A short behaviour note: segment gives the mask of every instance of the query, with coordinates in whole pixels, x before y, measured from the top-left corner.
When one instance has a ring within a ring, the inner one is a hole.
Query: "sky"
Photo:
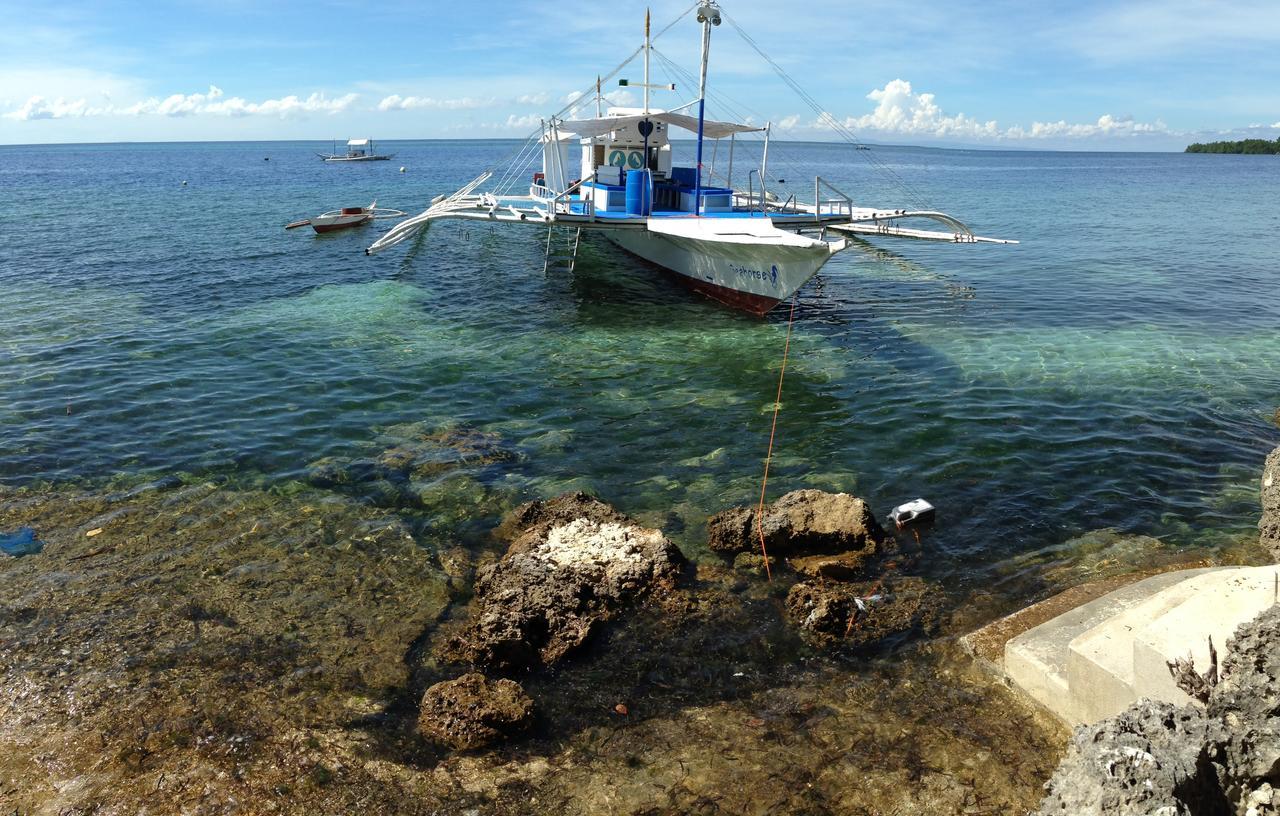
[[[483,138],[524,137],[631,54],[643,38],[643,5],[546,0],[329,2],[60,0],[52,4],[0,1],[0,144],[198,140]],[[711,114],[773,124],[777,138],[835,139],[831,118],[869,142],[965,147],[1091,150],[1179,150],[1192,141],[1280,136],[1280,0],[1122,0],[1073,2],[921,0],[906,3],[875,0],[722,0],[726,23],[713,30],[708,84]],[[684,0],[652,0],[655,33],[675,21],[654,43],[653,82],[676,82],[677,91],[654,91],[652,105],[669,109],[694,99],[700,30]],[[792,91],[739,34],[740,28],[815,101],[813,107]],[[638,91],[618,87],[615,79],[604,88],[615,105],[638,105]],[[638,60],[618,75],[639,83],[643,74]]]

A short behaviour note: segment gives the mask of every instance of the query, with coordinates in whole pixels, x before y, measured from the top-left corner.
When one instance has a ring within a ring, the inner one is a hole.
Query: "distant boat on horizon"
[[[394,154],[379,155],[375,152],[373,140],[368,138],[357,138],[349,140],[346,144],[348,151],[344,154],[337,153],[335,141],[334,153],[328,154],[317,154],[324,162],[345,162],[368,161],[389,160]]]

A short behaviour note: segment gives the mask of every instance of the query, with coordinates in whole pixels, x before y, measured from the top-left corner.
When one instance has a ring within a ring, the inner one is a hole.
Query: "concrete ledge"
[[[1252,619],[1280,598],[1280,566],[1203,568],[1156,574],[1089,600],[1019,634],[1005,643],[1003,667],[1009,680],[1068,724],[1092,723],[1122,711],[1142,696],[1183,705],[1190,699],[1174,685],[1167,664],[1175,658],[1191,656],[1200,672],[1209,668],[1208,637],[1213,637],[1220,661],[1226,657],[1228,639],[1239,625]]]
[[[1200,574],[1207,569],[1199,569],[1158,574],[1109,592],[1072,608],[1008,641],[1004,650],[1004,671],[1012,682],[1070,725],[1082,722],[1070,689],[1069,666],[1070,646],[1079,636],[1092,630],[1112,617],[1146,601],[1153,595],[1184,580],[1190,574]]]

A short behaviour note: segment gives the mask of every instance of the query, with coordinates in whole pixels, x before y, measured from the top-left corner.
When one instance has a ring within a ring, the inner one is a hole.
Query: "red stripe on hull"
[[[707,281],[702,281],[677,273],[672,273],[676,278],[695,291],[733,308],[750,312],[762,317],[780,303],[778,299],[724,287]]]

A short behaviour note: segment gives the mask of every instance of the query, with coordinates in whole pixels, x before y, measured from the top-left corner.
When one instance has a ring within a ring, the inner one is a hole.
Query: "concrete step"
[[[1234,629],[1276,602],[1280,588],[1280,568],[1273,566],[1193,569],[1156,575],[1089,601],[1011,639],[1005,646],[1005,671],[1013,682],[1069,724],[1090,723],[1118,713],[1142,696],[1183,704],[1190,699],[1174,685],[1167,664],[1175,658],[1191,656],[1201,673],[1209,667],[1208,638],[1212,636],[1221,662]]]
[[[1203,674],[1210,666],[1209,641],[1211,637],[1221,663],[1227,652],[1227,643],[1238,624],[1252,619],[1276,602],[1280,569],[1274,566],[1232,570],[1199,579],[1199,592],[1162,616],[1147,623],[1135,634],[1133,644],[1134,691],[1137,696],[1179,702],[1190,700],[1174,683],[1166,665],[1176,658],[1191,657],[1197,670]]]
[[[1091,723],[1124,711],[1136,698],[1133,648],[1135,633],[1152,620],[1156,620],[1200,592],[1205,581],[1216,573],[1230,570],[1220,570],[1198,574],[1172,573],[1182,579],[1153,593],[1144,600],[1099,622],[1092,628],[1079,634],[1069,643],[1067,653],[1067,680],[1076,721]]]
[[[1009,640],[1004,648],[1004,669],[1007,676],[1020,688],[1066,722],[1073,724],[1081,722],[1069,689],[1067,664],[1071,641],[1114,616],[1142,603],[1161,590],[1180,583],[1192,575],[1204,573],[1216,568],[1199,569],[1158,574],[1118,589],[1061,614]]]

